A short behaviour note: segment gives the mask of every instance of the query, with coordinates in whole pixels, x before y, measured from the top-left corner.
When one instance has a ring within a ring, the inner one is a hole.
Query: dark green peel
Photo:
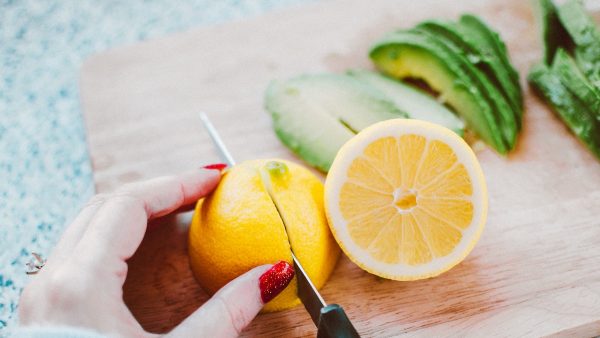
[[[521,91],[520,89],[519,74],[512,64],[509,59],[508,52],[506,46],[498,33],[493,31],[481,20],[476,15],[466,14],[460,17],[459,27],[469,27],[470,31],[481,34],[483,38],[482,40],[488,41],[489,47],[487,48],[493,49],[499,57],[502,62],[504,67],[513,81],[513,84],[519,89],[520,99],[519,101],[522,108],[523,103]]]
[[[542,97],[551,105],[553,109],[569,128],[587,147],[591,151],[600,159],[600,122],[592,112],[576,97],[570,93],[562,83],[560,77],[555,74],[552,69],[543,64],[538,64],[532,68],[529,74],[528,79],[531,84]]]
[[[512,110],[508,101],[493,84],[485,73],[481,72],[465,55],[461,46],[435,33],[435,31],[430,31],[427,26],[423,27],[419,26],[414,32],[427,35],[438,44],[444,46],[449,54],[453,55],[455,62],[460,65],[461,69],[469,79],[473,86],[477,86],[481,91],[485,100],[489,103],[492,108],[496,125],[498,125],[501,132],[503,141],[508,151],[514,148],[518,131],[515,114]]]
[[[480,32],[471,32],[470,25],[461,29],[456,25],[452,23],[433,20],[422,22],[416,27],[430,32],[440,38],[448,40],[458,48],[474,66],[486,76],[492,84],[503,96],[510,106],[517,126],[518,131],[521,127],[522,105],[522,98],[520,84],[513,82],[500,56],[492,46],[492,43],[485,38]]]

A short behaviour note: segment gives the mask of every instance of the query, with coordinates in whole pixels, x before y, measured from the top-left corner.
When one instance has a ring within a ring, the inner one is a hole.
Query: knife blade
[[[298,289],[297,293],[305,308],[309,314],[317,329],[317,338],[323,338],[335,337],[344,338],[353,338],[360,337],[342,307],[336,304],[327,304],[314,285],[292,250],[291,254],[297,279]],[[230,168],[235,165],[235,160],[225,145],[216,129],[208,117],[206,113],[200,111],[199,116],[204,126],[215,145],[219,151],[221,156]],[[285,226],[285,220],[280,213],[280,217]]]

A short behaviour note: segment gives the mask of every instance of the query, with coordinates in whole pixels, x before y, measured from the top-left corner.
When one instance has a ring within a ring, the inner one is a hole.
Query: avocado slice
[[[570,49],[573,43],[568,33],[558,18],[557,9],[551,0],[538,0],[535,7],[536,13],[536,18],[541,28],[544,52],[543,61],[546,65],[551,65],[556,51],[561,47]]]
[[[600,117],[600,90],[592,85],[581,71],[571,56],[563,49],[559,48],[554,57],[554,61],[551,68],[554,74],[560,78],[562,84],[575,96],[583,103],[585,104],[590,111],[596,114],[599,119]]]
[[[448,40],[463,52],[469,61],[491,81],[492,85],[499,90],[505,99],[509,104],[515,118],[514,119],[517,125],[517,130],[521,130],[522,103],[523,105],[520,84],[512,80],[509,74],[510,70],[505,67],[501,57],[496,51],[488,36],[477,29],[470,25],[463,27],[458,26],[448,22],[444,22],[433,20],[423,22],[416,27],[428,31],[437,36]]]
[[[393,118],[406,118],[407,114],[398,109],[395,104],[380,92],[347,75],[329,74],[316,74],[314,75],[303,75],[284,81],[273,81],[267,89],[265,99],[265,108],[271,114],[275,131],[280,140],[289,148],[310,164],[327,173],[340,147],[356,133],[374,123]]]
[[[512,110],[508,101],[493,84],[487,76],[474,66],[474,65],[464,54],[462,49],[451,41],[425,29],[418,28],[413,30],[422,34],[429,34],[431,38],[435,40],[440,44],[447,48],[454,56],[456,61],[460,63],[464,71],[471,79],[472,83],[480,88],[486,100],[490,103],[500,130],[502,133],[503,139],[508,150],[514,149],[518,132],[518,126],[516,120],[515,114]]]
[[[487,41],[488,46],[487,48],[494,50],[502,62],[516,87],[519,88],[519,94],[521,97],[520,102],[522,107],[523,103],[519,79],[519,74],[510,61],[506,46],[497,32],[493,31],[480,19],[477,16],[469,14],[465,14],[460,17],[458,26],[459,30],[464,29],[468,29],[468,33],[474,34],[478,33],[481,34],[481,41]]]
[[[404,78],[409,77],[423,79],[434,90],[440,93],[440,99],[448,103],[466,122],[471,129],[485,142],[501,154],[505,154],[508,148],[505,144],[491,105],[480,88],[465,69],[465,62],[462,62],[456,54],[427,34],[411,31],[400,31],[389,34],[375,44],[371,49],[369,54],[376,67],[384,73],[395,78]]]
[[[593,19],[586,11],[582,2],[577,0],[569,0],[557,8],[560,21],[571,38],[575,45],[575,58],[579,66],[592,84],[597,88],[600,88],[600,32]]]
[[[463,135],[464,129],[464,122],[458,118],[455,114],[434,98],[420,90],[390,77],[381,74],[366,70],[348,70],[347,74],[366,84],[371,86],[385,94],[401,110],[407,113],[410,118],[428,121],[444,126],[454,131],[459,135]]]
[[[549,103],[557,114],[577,137],[578,137],[597,158],[600,159],[600,120],[576,97],[570,93],[561,81],[560,77],[554,71],[543,64],[538,64],[533,67],[528,76],[528,80],[541,97],[542,96]]]

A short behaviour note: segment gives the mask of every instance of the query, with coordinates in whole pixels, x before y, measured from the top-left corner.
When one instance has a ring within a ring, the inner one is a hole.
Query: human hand
[[[148,220],[166,215],[180,208],[191,205],[214,189],[220,180],[220,170],[202,169],[176,176],[163,177],[127,185],[112,194],[94,196],[66,230],[44,267],[24,290],[19,305],[20,324],[24,327],[65,326],[89,329],[105,335],[116,336],[156,336],[144,331],[123,302],[122,289],[127,273],[127,260],[135,253],[145,234]],[[286,287],[294,276],[293,268],[285,261],[277,264],[256,267],[229,283],[167,335],[174,337],[206,336],[211,337],[235,337],[253,319],[263,306]]]

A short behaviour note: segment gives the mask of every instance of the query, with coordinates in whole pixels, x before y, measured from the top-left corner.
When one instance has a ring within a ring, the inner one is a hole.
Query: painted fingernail
[[[286,288],[293,278],[295,273],[293,267],[288,263],[284,261],[280,261],[260,276],[259,281],[259,285],[263,304],[266,304],[278,295]]]
[[[217,170],[221,171],[225,169],[227,166],[227,164],[223,163],[215,163],[217,164],[212,164],[204,166],[202,167],[205,169],[213,170]]]

